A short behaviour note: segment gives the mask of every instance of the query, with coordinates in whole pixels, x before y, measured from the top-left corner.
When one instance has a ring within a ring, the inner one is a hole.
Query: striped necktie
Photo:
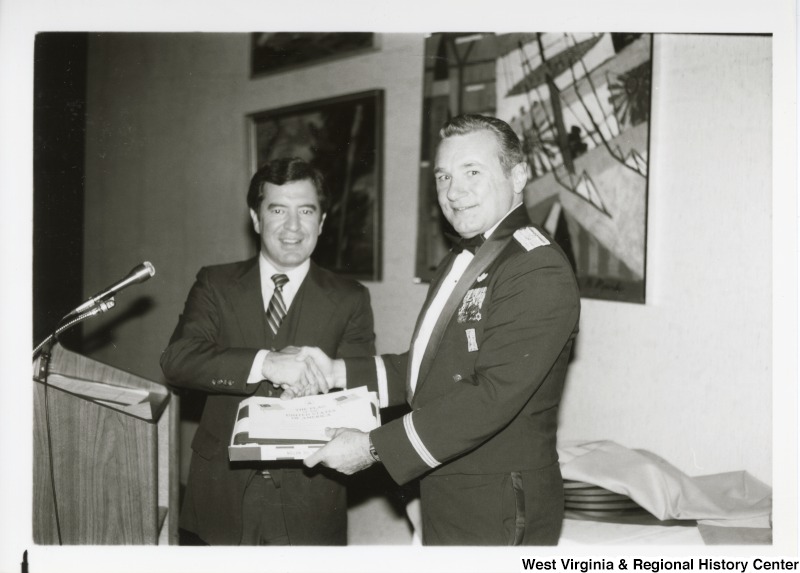
[[[283,274],[274,274],[271,278],[275,284],[275,288],[267,309],[267,321],[273,334],[276,335],[283,319],[286,315],[287,311],[282,294],[282,288],[289,280],[287,276]]]

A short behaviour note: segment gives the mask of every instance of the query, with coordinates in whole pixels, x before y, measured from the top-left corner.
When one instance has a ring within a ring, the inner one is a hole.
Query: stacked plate
[[[643,508],[628,496],[610,491],[602,487],[584,482],[569,480],[564,480],[565,509],[569,511],[577,511],[584,515],[595,517],[638,515],[647,513]]]

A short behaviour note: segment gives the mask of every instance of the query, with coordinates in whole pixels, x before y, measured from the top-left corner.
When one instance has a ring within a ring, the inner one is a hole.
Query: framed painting
[[[524,198],[532,221],[543,226],[564,250],[574,268],[583,297],[639,303],[645,303],[646,236],[652,53],[651,34],[580,33],[532,33],[486,34],[439,33],[426,38],[421,158],[419,230],[417,249],[417,277],[425,282],[449,248],[444,233],[450,230],[438,207],[432,171],[439,129],[447,119],[466,112],[495,116],[510,124],[522,141],[529,175]]]
[[[342,57],[353,55],[375,48],[376,34],[369,32],[327,32],[319,33],[297,32],[259,32],[251,34],[251,73],[252,77],[283,71],[301,66],[310,65]]]
[[[383,125],[383,90],[374,90],[256,113],[249,116],[253,172],[267,161],[281,157],[299,157],[313,163],[324,174],[327,193],[330,199],[324,226],[312,259],[323,268],[361,280],[377,281],[381,279],[381,204]]]

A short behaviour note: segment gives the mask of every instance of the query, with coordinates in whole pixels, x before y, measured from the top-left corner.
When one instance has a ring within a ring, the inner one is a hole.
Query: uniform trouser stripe
[[[403,419],[404,427],[408,438],[412,446],[420,457],[429,467],[434,468],[442,463],[435,459],[427,449],[420,438],[414,426],[412,418],[413,412],[404,416]]]

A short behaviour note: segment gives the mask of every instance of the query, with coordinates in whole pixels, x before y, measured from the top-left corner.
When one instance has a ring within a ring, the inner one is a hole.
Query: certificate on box
[[[240,403],[229,449],[230,461],[277,460],[303,459],[331,439],[325,433],[326,428],[345,427],[368,431],[380,425],[380,412],[376,393],[362,386],[353,389],[288,400],[276,398],[256,397],[247,398]]]

